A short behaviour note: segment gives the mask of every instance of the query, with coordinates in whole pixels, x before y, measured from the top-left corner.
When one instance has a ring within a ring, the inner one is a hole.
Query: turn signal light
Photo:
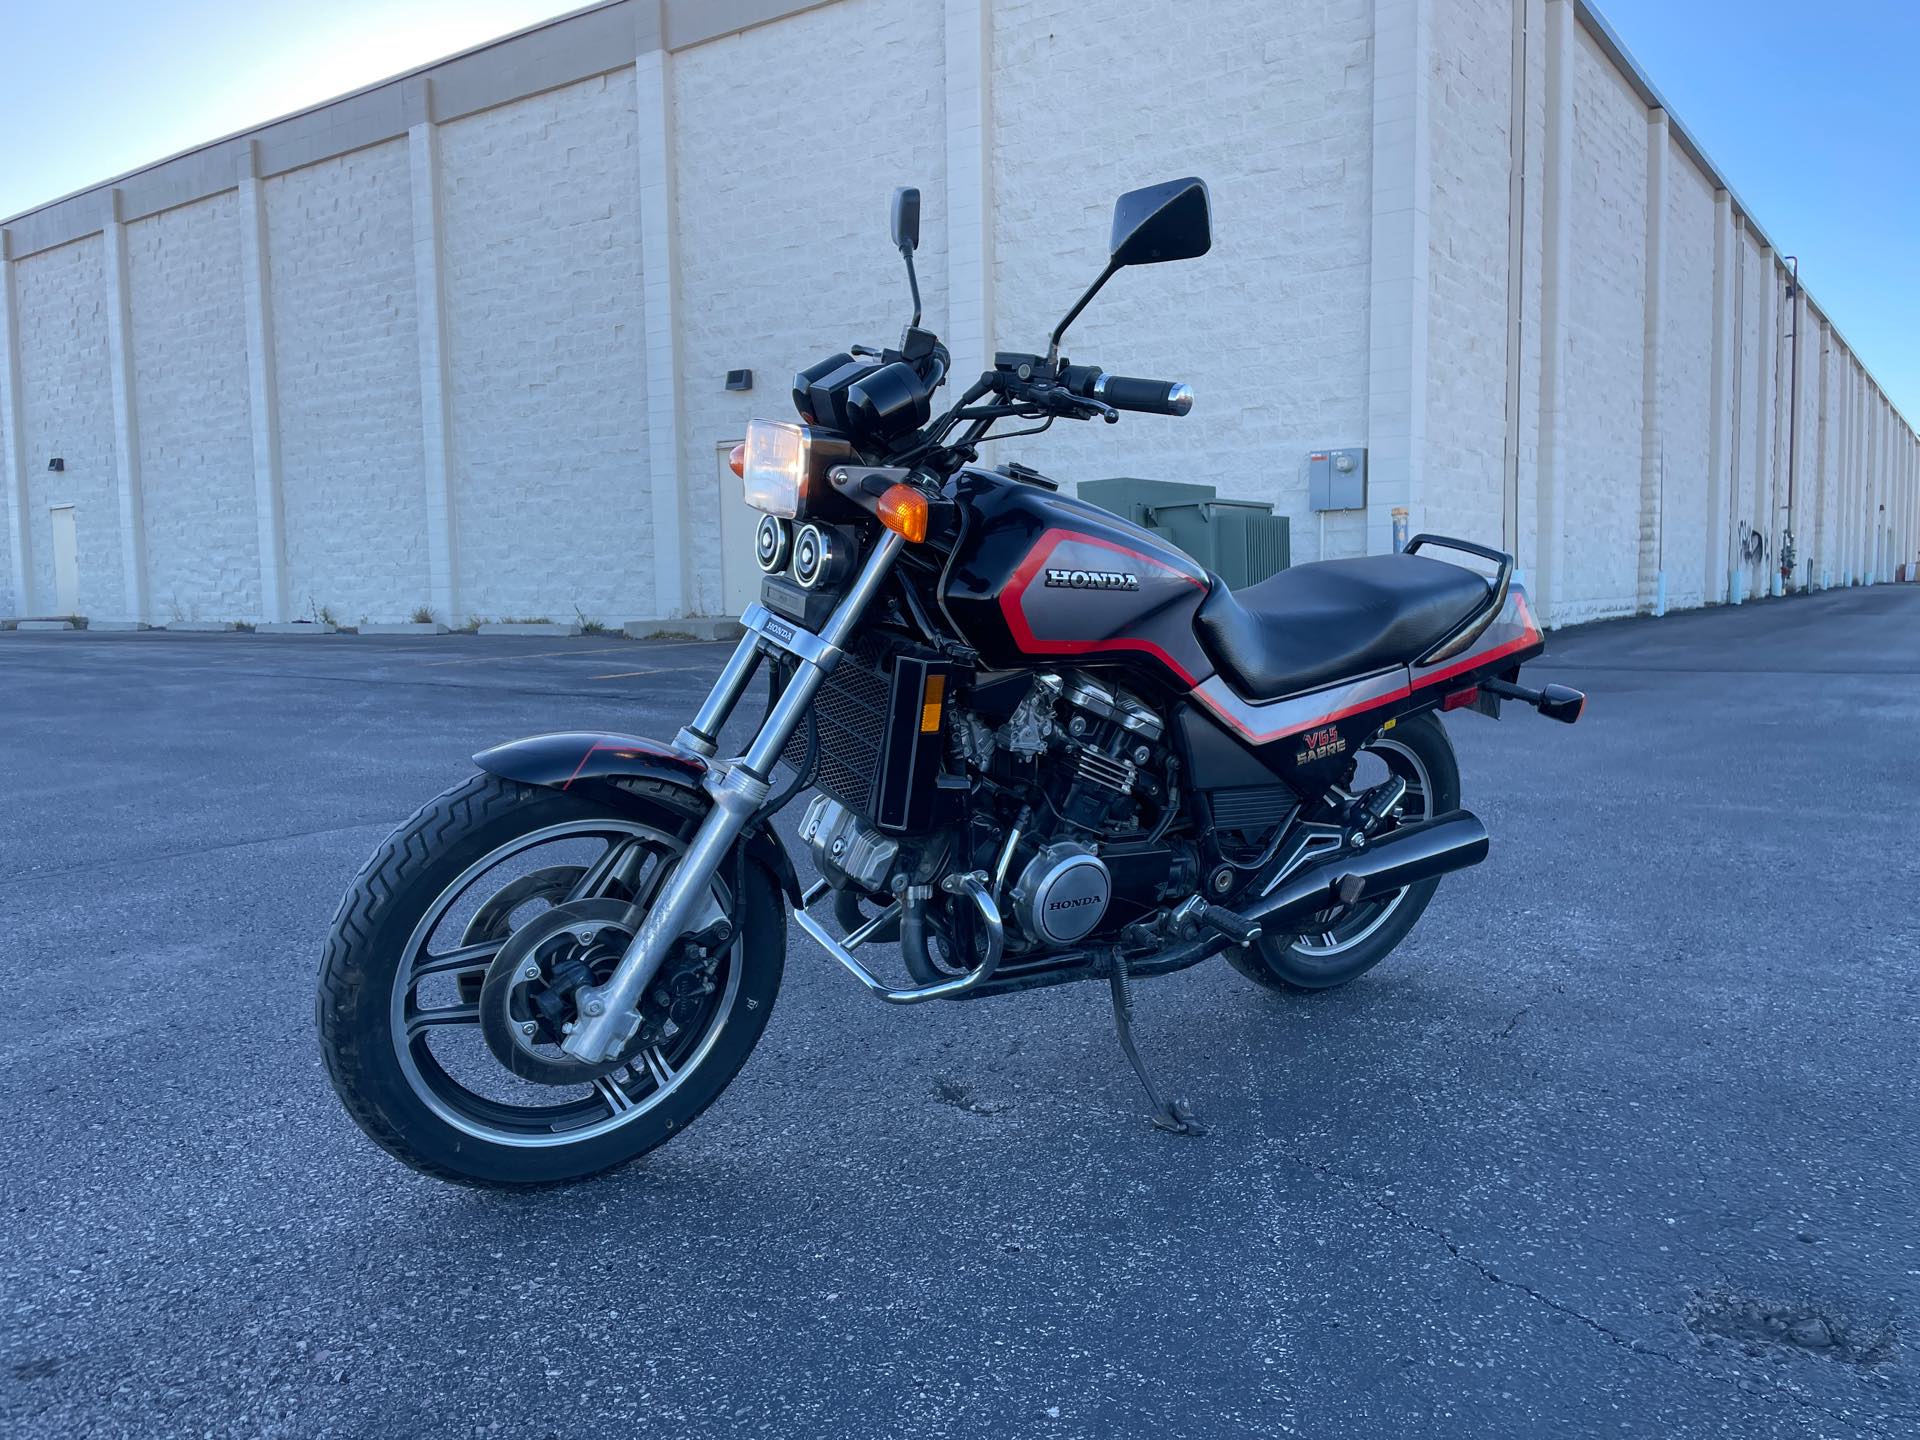
[[[913,486],[903,483],[895,483],[879,497],[875,513],[882,525],[913,543],[924,542],[928,533],[929,505],[926,496]]]
[[[746,450],[745,442],[741,442],[733,446],[729,452],[728,459],[729,467],[737,477],[744,478]]]

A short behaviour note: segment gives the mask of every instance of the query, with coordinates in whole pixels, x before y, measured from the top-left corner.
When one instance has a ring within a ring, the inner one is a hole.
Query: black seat
[[[1490,597],[1490,581],[1469,569],[1434,559],[1398,553],[1310,563],[1291,568],[1236,592],[1212,576],[1212,588],[1197,612],[1195,625],[1202,646],[1234,687],[1249,699],[1269,699],[1413,661],[1473,614]]]

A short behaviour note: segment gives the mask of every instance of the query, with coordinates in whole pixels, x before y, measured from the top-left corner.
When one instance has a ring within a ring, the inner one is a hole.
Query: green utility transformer
[[[1289,517],[1273,514],[1272,503],[1218,499],[1213,485],[1118,477],[1080,483],[1077,497],[1144,527],[1179,548],[1233,589],[1243,588],[1288,567],[1290,560]]]

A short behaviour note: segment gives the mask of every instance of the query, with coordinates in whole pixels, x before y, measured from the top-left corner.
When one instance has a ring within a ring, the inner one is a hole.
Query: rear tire
[[[624,1165],[680,1133],[720,1094],[742,1066],[765,1028],[783,974],[786,914],[777,883],[760,865],[746,863],[741,893],[730,898],[737,937],[723,964],[732,969],[696,1053],[651,1095],[639,1080],[630,1115],[610,1096],[605,1120],[577,1124],[583,1138],[569,1139],[559,1124],[543,1130],[538,1117],[563,1110],[495,1103],[500,1123],[489,1130],[485,1100],[475,1107],[479,1122],[436,1097],[421,1073],[452,1083],[411,1046],[425,1043],[426,1030],[396,1034],[396,986],[414,984],[400,973],[426,946],[433,911],[448,904],[448,891],[483,878],[473,867],[519,841],[557,829],[633,823],[685,843],[705,811],[702,800],[666,786],[649,787],[639,808],[617,814],[577,796],[480,774],[431,801],[393,833],[362,869],[338,910],[323,956],[316,1002],[321,1048],[329,1076],[348,1113],[373,1141],[407,1165],[442,1179],[482,1188],[533,1188],[577,1181]]]
[[[1227,951],[1228,962],[1244,976],[1267,989],[1279,991],[1324,990],[1348,983],[1371,969],[1395,949],[1419,919],[1439,884],[1439,876],[1403,889],[1370,930],[1341,946],[1312,948],[1299,936],[1262,937],[1252,945]],[[1460,780],[1456,756],[1438,716],[1430,711],[1401,721],[1372,739],[1361,750],[1376,754],[1405,779],[1416,774],[1422,781],[1425,814],[1408,815],[1409,819],[1429,818],[1460,807]]]

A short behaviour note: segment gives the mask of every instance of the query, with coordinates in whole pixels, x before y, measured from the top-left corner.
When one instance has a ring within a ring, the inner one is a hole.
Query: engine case
[[[1011,892],[1015,919],[1028,938],[1043,946],[1064,946],[1083,939],[1100,925],[1111,899],[1111,878],[1106,866],[1090,847],[1065,840],[1043,847],[1023,868]]]
[[[808,804],[799,829],[800,837],[810,850],[818,873],[837,890],[852,886],[872,894],[885,894],[887,878],[897,857],[900,846],[837,801],[825,795],[818,795]]]

